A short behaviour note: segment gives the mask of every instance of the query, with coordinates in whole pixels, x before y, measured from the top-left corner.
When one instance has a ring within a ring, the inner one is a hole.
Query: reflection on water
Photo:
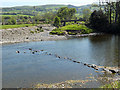
[[[38,52],[34,54],[33,55],[29,49],[30,47],[34,50],[44,50],[53,54],[56,54],[63,57],[69,57],[76,60],[76,61],[80,61],[92,64],[110,66],[118,66],[118,37],[120,36],[108,35],[101,35],[103,36],[98,36],[82,37],[77,39],[73,39],[57,41],[49,41],[37,42],[21,43],[17,44],[5,45],[3,47],[3,87],[7,88],[20,87],[29,87],[36,83],[53,83],[60,82],[68,80],[84,80],[92,73],[93,76],[98,76],[101,74],[96,72],[92,69],[81,64],[74,63],[69,61],[70,60],[59,59],[53,56],[47,55],[43,52],[44,53]],[[99,82],[98,82],[96,87],[99,87],[103,83]],[[20,52],[18,55],[16,52],[18,49]],[[90,86],[92,83],[92,86],[95,82],[91,83],[90,82]]]

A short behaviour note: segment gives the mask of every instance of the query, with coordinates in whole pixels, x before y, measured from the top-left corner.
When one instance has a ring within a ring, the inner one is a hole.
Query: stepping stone
[[[32,50],[32,48],[29,48],[29,50]]]
[[[16,51],[16,53],[20,53],[20,51]]]
[[[76,62],[78,61],[74,61],[72,62]]]
[[[109,69],[109,71],[111,71],[113,73],[118,73],[118,70],[113,70]]]

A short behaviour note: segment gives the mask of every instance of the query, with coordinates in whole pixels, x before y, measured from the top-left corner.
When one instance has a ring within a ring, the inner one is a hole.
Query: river
[[[25,87],[23,88],[31,87],[36,84],[41,83],[56,83],[68,80],[86,80],[86,76],[87,78],[91,73],[92,75],[93,76],[98,77],[104,73],[99,73],[95,72],[95,70],[78,63],[74,63],[68,60],[66,60],[62,58],[59,59],[52,55],[46,55],[45,52],[51,53],[52,54],[56,54],[62,57],[68,57],[81,62],[92,64],[107,66],[118,66],[118,40],[119,36],[115,35],[100,35],[96,36],[93,36],[77,38],[65,40],[51,41],[31,42],[2,45],[2,57],[3,79],[2,78],[3,84],[3,88],[10,88]],[[95,82],[92,82],[85,85],[85,87],[95,88],[99,87],[104,84],[103,82],[99,81]],[[32,50],[45,50],[42,52],[38,52],[34,54],[33,55],[29,49],[30,48],[32,48]],[[16,53],[16,51],[20,51],[20,53]]]

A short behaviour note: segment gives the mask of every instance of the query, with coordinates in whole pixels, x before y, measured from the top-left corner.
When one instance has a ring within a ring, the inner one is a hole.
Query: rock
[[[27,36],[26,39],[29,39]]]
[[[32,48],[29,48],[29,50],[32,50]]]
[[[73,60],[71,58],[68,60]]]
[[[16,51],[16,53],[20,53],[20,51]]]
[[[91,65],[90,64],[86,64],[86,66],[91,67]]]
[[[118,70],[114,70],[110,69],[108,70],[111,71],[113,73],[118,73]]]
[[[60,58],[62,57],[58,56],[56,57]]]
[[[109,73],[113,73],[110,71],[109,70],[109,69],[103,68],[103,70]]]
[[[35,54],[35,52],[32,52],[32,54]]]
[[[94,67],[95,70],[98,70],[98,68]]]
[[[79,63],[81,62],[76,62]]]
[[[72,62],[76,62],[78,61],[74,61]]]
[[[67,59],[67,57],[64,57],[64,59]]]
[[[88,65],[86,63],[83,65]]]
[[[36,49],[34,52],[38,52]]]
[[[94,64],[92,64],[91,67],[94,68],[97,66]]]
[[[52,55],[50,52],[49,55]]]

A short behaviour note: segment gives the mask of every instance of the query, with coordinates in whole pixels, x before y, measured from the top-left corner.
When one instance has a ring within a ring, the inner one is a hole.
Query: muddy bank
[[[50,25],[39,25],[39,26],[22,27],[20,28],[4,29],[1,29],[0,32],[2,32],[2,40],[0,40],[0,44],[14,43],[25,42],[36,41],[40,41],[55,40],[59,40],[68,39],[64,36],[50,35],[49,36],[49,32],[53,30],[54,29],[56,28]],[[37,28],[41,27],[42,26],[42,29],[45,31],[41,32],[37,31]]]

